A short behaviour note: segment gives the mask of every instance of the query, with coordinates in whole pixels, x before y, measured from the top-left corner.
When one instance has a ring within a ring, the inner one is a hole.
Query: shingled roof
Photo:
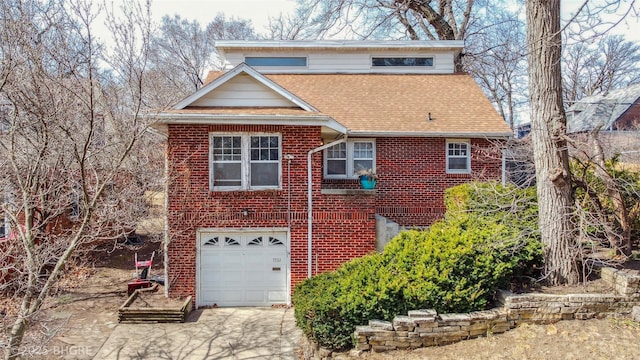
[[[512,132],[471,77],[465,74],[426,75],[422,74],[269,74],[262,75],[305,102],[310,104],[319,112],[308,112],[309,115],[327,115],[348,129],[350,134],[362,136],[443,136],[486,137],[509,137]],[[187,106],[171,112],[181,114],[193,113],[219,115],[241,115],[300,112],[293,110],[240,107],[199,107]],[[207,78],[206,84],[213,81],[224,73],[212,72]]]
[[[355,133],[373,135],[377,133],[390,134],[407,134],[414,133],[439,135],[463,134],[468,135],[473,134],[491,136],[510,135],[511,131],[472,78],[464,74],[428,75],[358,74],[311,74],[309,75],[265,75],[270,79],[316,107],[321,112],[329,115]]]
[[[640,83],[621,89],[614,90],[605,96],[597,95],[586,97],[577,102],[566,111],[574,116],[569,116],[567,122],[567,133],[573,133],[591,131],[598,127],[604,130],[615,130],[619,127],[617,123],[620,119],[634,107],[640,106]]]

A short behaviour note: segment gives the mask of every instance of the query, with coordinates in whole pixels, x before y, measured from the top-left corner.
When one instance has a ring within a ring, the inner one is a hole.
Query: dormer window
[[[245,57],[245,63],[250,66],[254,66],[258,67],[263,66],[267,66],[272,67],[272,66],[295,67],[307,67],[307,57]]]
[[[372,66],[375,67],[429,67],[433,66],[433,57],[372,57]]]

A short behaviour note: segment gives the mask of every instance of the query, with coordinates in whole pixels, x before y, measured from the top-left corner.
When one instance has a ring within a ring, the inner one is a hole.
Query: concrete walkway
[[[214,359],[297,359],[296,352],[302,333],[295,325],[293,309],[279,308],[217,308],[214,309],[197,310],[191,313],[186,323],[178,324],[119,324],[97,353],[94,359]]]

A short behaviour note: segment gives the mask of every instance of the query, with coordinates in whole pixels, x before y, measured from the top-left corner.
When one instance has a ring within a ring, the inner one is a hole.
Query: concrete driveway
[[[296,352],[302,333],[295,325],[293,309],[279,308],[217,308],[214,309],[197,310],[191,313],[186,323],[177,324],[119,324],[100,349],[93,359],[252,359],[297,359]]]

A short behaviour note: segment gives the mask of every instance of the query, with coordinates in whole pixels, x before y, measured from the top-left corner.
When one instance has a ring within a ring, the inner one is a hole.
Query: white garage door
[[[287,303],[287,283],[289,268],[289,264],[287,248],[287,233],[274,231],[246,232],[242,231],[230,232],[208,232],[204,231],[199,234],[200,247],[199,264],[198,305],[237,306],[267,306]]]

